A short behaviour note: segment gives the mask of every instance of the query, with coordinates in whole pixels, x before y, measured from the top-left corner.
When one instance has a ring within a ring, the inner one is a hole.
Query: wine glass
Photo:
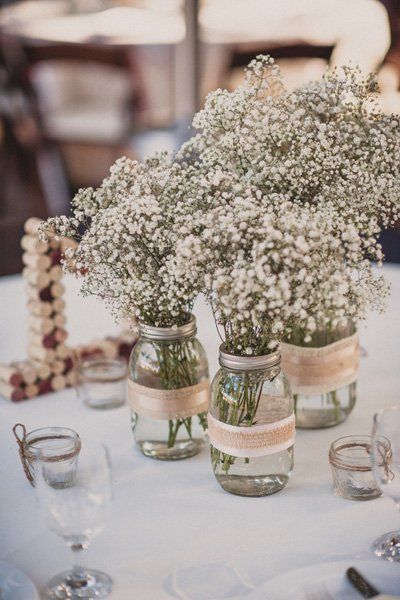
[[[72,551],[75,565],[76,558],[88,546],[90,542],[103,528],[111,500],[111,473],[108,452],[105,446],[82,443],[73,479],[67,487],[57,488],[49,484],[45,469],[45,462],[37,470],[38,474],[36,488],[42,513],[50,529],[63,538]],[[104,598],[111,592],[112,580],[108,575],[99,571],[85,568],[76,565],[70,570],[55,576],[47,585],[44,591],[45,597],[53,599]]]
[[[375,480],[383,494],[393,499],[400,510],[400,405],[380,410],[374,417],[372,435],[372,469]],[[381,536],[373,543],[373,550],[376,555],[392,562],[400,562],[400,531],[392,531]]]

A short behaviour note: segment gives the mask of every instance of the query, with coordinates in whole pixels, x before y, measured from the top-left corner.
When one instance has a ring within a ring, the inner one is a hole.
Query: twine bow
[[[26,431],[26,427],[20,423],[16,423],[13,428],[13,432],[19,447],[19,453],[24,472],[30,484],[34,487],[34,478],[31,471],[29,464],[29,459],[33,460],[34,458],[33,454],[28,452],[25,444],[27,432]],[[18,432],[19,427],[22,431],[22,436]]]
[[[378,466],[383,468],[386,478],[389,482],[393,481],[395,476],[393,472],[389,466],[392,462],[393,455],[391,445],[389,440],[386,439],[387,443],[379,441],[377,443],[377,449],[379,456],[381,460],[381,463],[378,463]]]

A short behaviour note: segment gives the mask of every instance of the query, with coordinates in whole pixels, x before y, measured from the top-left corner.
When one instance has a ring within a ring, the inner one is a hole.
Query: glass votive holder
[[[91,408],[102,409],[116,408],[125,404],[126,398],[127,365],[125,360],[117,358],[112,359],[100,357],[91,357],[82,362],[79,369],[78,392],[84,403]]]
[[[371,447],[372,441],[371,436],[365,435],[359,435],[355,436],[348,436],[337,439],[332,443],[329,454],[329,459],[332,471],[333,481],[333,485],[335,493],[347,499],[354,500],[369,500],[379,497],[382,493],[375,482],[372,471],[371,460]]]
[[[78,433],[71,429],[60,427],[47,427],[34,430],[26,434],[23,439],[21,457],[26,474],[31,483],[34,485],[37,474],[36,472],[38,468],[42,468],[42,475],[49,486],[56,488],[63,488],[71,486],[75,479],[76,468],[78,457],[81,447],[81,441]]]

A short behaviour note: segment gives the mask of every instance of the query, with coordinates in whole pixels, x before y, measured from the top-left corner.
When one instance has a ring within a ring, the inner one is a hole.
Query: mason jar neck
[[[279,366],[281,361],[281,355],[279,351],[264,355],[258,356],[244,356],[232,354],[227,351],[224,344],[221,344],[219,351],[219,362],[220,366],[229,370],[240,371],[256,371],[267,370]]]
[[[190,315],[189,321],[184,325],[168,327],[158,327],[139,322],[138,326],[140,336],[146,339],[160,341],[170,341],[193,337],[197,331],[196,320],[194,315]]]

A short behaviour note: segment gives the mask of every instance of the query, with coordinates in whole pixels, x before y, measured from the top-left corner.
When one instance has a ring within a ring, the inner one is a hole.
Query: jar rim
[[[225,344],[221,344],[219,350],[219,362],[220,366],[228,369],[242,371],[265,370],[279,365],[281,361],[281,355],[279,351],[272,352],[266,355],[248,356],[237,355],[227,351]]]
[[[91,356],[93,357],[88,357],[81,361],[79,365],[79,373],[82,379],[86,382],[98,382],[100,383],[115,382],[119,381],[125,377],[127,373],[127,362],[121,357],[110,358],[102,356]],[[91,373],[91,369],[95,369],[101,367],[103,376],[98,378],[95,373]],[[117,368],[117,372],[113,374],[106,373],[106,369]]]
[[[60,442],[63,441],[57,448],[58,452],[62,452],[63,448],[67,457],[71,452],[75,454],[79,452],[81,445],[81,440],[79,435],[75,430],[64,427],[43,427],[31,431],[26,435],[24,444],[28,451],[36,456],[43,455],[45,461],[45,454],[42,448],[38,447],[36,444],[40,442],[53,439]]]
[[[360,471],[369,471],[372,467],[371,449],[373,441],[372,435],[351,435],[342,437],[337,439],[332,442],[329,453],[329,458],[331,465],[339,468],[359,470]],[[366,456],[357,456],[351,455],[347,449],[361,447],[365,448]],[[387,440],[384,436],[380,436],[383,444]]]
[[[348,435],[337,439],[332,442],[330,450],[332,455],[341,460],[347,459],[352,462],[370,462],[370,455],[365,456],[356,457],[347,452],[349,448],[364,447],[367,451],[367,447],[372,445],[372,436],[368,435]]]
[[[164,341],[170,341],[194,336],[197,331],[196,319],[194,315],[190,313],[188,322],[180,326],[164,327],[151,326],[145,323],[138,323],[139,330],[139,334],[146,339]]]

